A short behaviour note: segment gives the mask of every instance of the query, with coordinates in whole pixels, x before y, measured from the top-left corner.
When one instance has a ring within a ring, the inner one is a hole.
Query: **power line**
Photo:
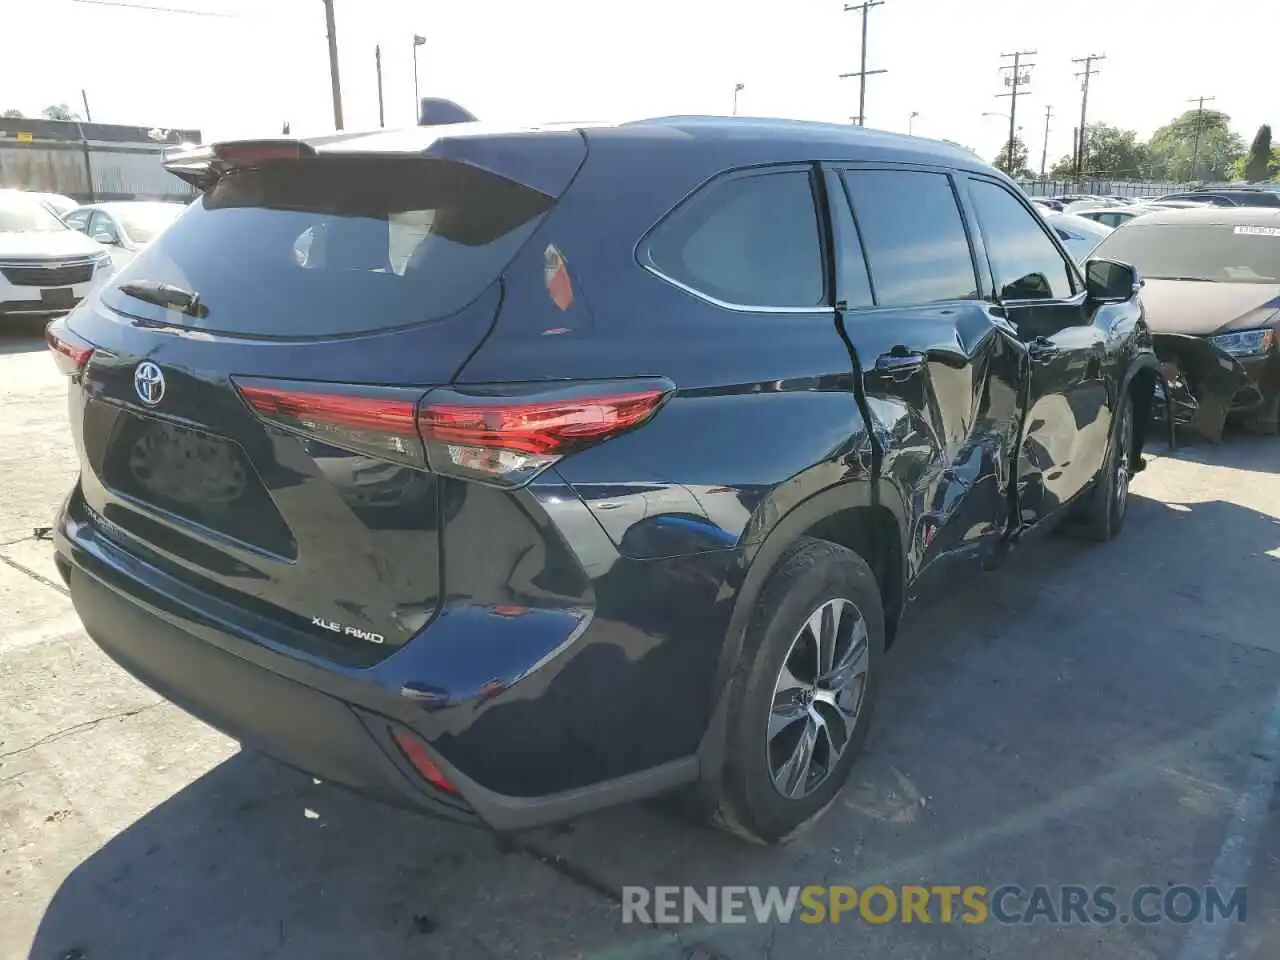
[[[1190,98],[1187,102],[1194,102],[1198,103],[1196,118],[1192,165],[1189,179],[1194,181],[1196,177],[1199,147],[1202,125],[1203,109],[1204,103],[1213,101],[1217,98],[1201,96],[1194,98]]]
[[[1001,55],[1001,59],[1012,59],[1013,64],[1000,67],[1001,72],[1012,71],[1004,80],[1004,85],[1011,87],[1008,93],[997,94],[997,97],[1010,97],[1009,132],[1006,160],[1006,173],[1011,176],[1014,174],[1014,153],[1016,141],[1016,106],[1020,87],[1030,83],[1030,71],[1036,64],[1022,63],[1022,57],[1035,55],[1037,51],[1027,50]]]
[[[124,0],[71,0],[85,5],[111,7],[146,12],[209,17],[213,18],[238,20],[253,19],[242,15],[215,11],[160,6],[138,3],[124,2]]]
[[[1093,68],[1093,62],[1106,59],[1106,55],[1090,54],[1083,58],[1073,58],[1072,63],[1085,63],[1085,70],[1074,75],[1083,77],[1082,88],[1081,114],[1078,132],[1078,144],[1076,152],[1075,177],[1080,178],[1086,162],[1087,148],[1087,131],[1086,120],[1089,89],[1091,76],[1100,71]]]
[[[840,80],[855,76],[859,78],[859,112],[854,121],[860,126],[865,126],[865,107],[866,77],[870,75],[887,73],[886,69],[867,70],[867,51],[868,15],[871,8],[885,4],[885,0],[864,0],[862,4],[844,5],[844,12],[859,11],[862,19],[861,26],[861,42],[860,71],[840,74]]]

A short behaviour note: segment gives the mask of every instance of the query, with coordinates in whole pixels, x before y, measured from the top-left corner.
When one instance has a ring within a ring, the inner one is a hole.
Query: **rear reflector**
[[[421,776],[436,788],[449,793],[456,793],[456,789],[450,782],[431,757],[425,745],[415,736],[405,729],[392,727],[391,732],[393,738],[408,761]]]
[[[257,380],[248,378],[236,378],[236,385],[243,398],[257,415],[265,420],[336,447],[425,467],[426,459],[415,421],[415,414],[422,390],[415,388],[384,388]]]
[[[418,414],[418,424],[433,470],[445,473],[455,472],[503,484],[519,485],[559,458],[580,451],[642,425],[654,415],[672,388],[666,381],[648,381],[541,388],[530,397],[528,385],[498,395],[499,387],[484,397],[444,388],[429,393]]]
[[[69,376],[76,376],[80,374],[91,358],[95,348],[90,344],[69,331],[63,317],[53,321],[46,327],[45,338],[60,372]]]

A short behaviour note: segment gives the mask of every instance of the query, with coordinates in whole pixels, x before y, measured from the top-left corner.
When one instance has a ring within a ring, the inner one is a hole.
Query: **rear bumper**
[[[66,313],[91,293],[98,283],[114,271],[110,267],[96,272],[95,276],[89,281],[71,286],[71,303],[52,306],[42,300],[42,289],[37,287],[19,286],[10,283],[0,274],[0,317],[54,317]]]
[[[658,793],[697,779],[697,762],[691,757],[550,796],[516,797],[500,794],[474,781],[430,746],[431,721],[422,703],[404,696],[405,685],[388,685],[384,672],[344,670],[276,652],[228,630],[212,618],[183,604],[179,592],[164,590],[164,575],[141,564],[68,509],[77,501],[73,493],[55,525],[56,561],[69,585],[72,600],[89,636],[126,671],[184,710],[240,742],[318,778],[395,805],[455,821],[507,832],[532,828]],[[457,791],[451,794],[429,785],[406,760],[390,735],[395,727],[407,728],[427,742],[429,755]]]

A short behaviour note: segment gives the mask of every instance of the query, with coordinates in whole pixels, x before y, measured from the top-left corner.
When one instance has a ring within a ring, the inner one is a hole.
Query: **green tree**
[[[1140,179],[1148,165],[1148,147],[1139,141],[1136,131],[1117,128],[1104,123],[1093,123],[1086,126],[1085,157],[1083,173],[1086,177],[1118,179]],[[1069,163],[1071,158],[1063,158]]]
[[[1147,174],[1152,178],[1177,181],[1202,180],[1223,180],[1227,178],[1235,161],[1244,151],[1244,143],[1240,136],[1230,130],[1230,115],[1214,110],[1189,110],[1155,132],[1148,143],[1149,161]]]
[[[1272,142],[1272,132],[1269,124],[1263,124],[1259,128],[1251,146],[1244,167],[1243,174],[1245,179],[1251,182],[1255,182],[1270,179],[1272,174],[1271,165],[1273,155]]]
[[[42,116],[47,119],[54,120],[74,121],[80,119],[78,115],[72,112],[68,105],[64,103],[46,107],[42,112]]]
[[[1028,179],[1035,177],[1027,166],[1028,156],[1028,149],[1025,143],[1019,138],[1015,138],[1011,144],[1007,142],[993,161],[993,165],[1013,178]],[[1010,158],[1010,146],[1012,146],[1012,158]]]
[[[11,108],[4,111],[0,116],[1,117],[7,119],[21,119],[25,117],[21,110]]]
[[[1265,180],[1280,178],[1280,146],[1273,146],[1267,174],[1260,179]],[[1251,156],[1246,154],[1240,156],[1233,165],[1229,173],[1232,180],[1246,180],[1246,168]]]
[[[1047,174],[1048,179],[1062,180],[1074,178],[1075,173],[1074,166],[1074,159],[1072,155],[1068,154],[1063,156],[1052,165]]]

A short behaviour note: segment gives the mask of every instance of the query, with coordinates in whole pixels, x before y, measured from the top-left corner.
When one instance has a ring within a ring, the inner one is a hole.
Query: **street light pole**
[[[745,84],[741,83],[736,83],[733,92],[733,107],[732,111],[734,116],[738,116],[738,96],[741,91],[745,89]]]
[[[421,100],[419,87],[418,64],[418,48],[425,44],[426,38],[420,35],[415,34],[413,40],[413,54],[415,105],[415,113],[419,114],[418,120],[420,121],[421,105]]]
[[[915,111],[911,111],[909,115],[909,121],[908,134],[913,136],[913,129],[914,119],[919,116],[919,112]]]

